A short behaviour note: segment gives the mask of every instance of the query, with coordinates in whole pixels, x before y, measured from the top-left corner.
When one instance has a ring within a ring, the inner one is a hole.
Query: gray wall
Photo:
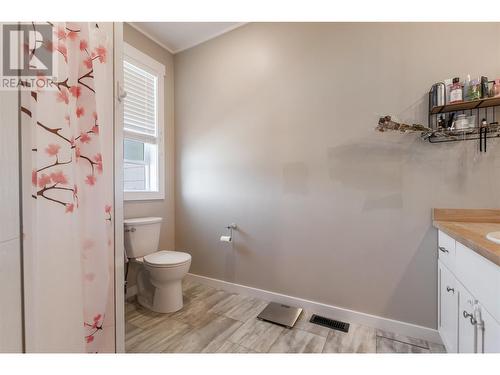
[[[193,257],[191,272],[429,327],[436,327],[436,232],[431,225],[431,207],[500,208],[500,149],[491,140],[487,154],[479,154],[475,141],[432,145],[422,141],[415,135],[379,134],[373,130],[380,115],[390,114],[403,121],[426,123],[427,91],[432,83],[448,77],[484,74],[491,78],[500,77],[500,24],[326,24],[250,24],[175,56],[176,168],[176,246],[191,253]],[[217,241],[231,221],[241,226],[232,246]]]
[[[124,201],[124,218],[155,216],[163,218],[159,247],[162,250],[173,250],[175,243],[174,191],[174,71],[173,58],[172,54],[151,40],[128,24],[124,23],[124,41],[144,53],[166,66],[166,72],[164,86],[165,91],[164,95],[165,105],[165,170],[165,199],[161,200],[141,201]],[[134,286],[136,280],[134,267],[132,267],[128,276],[129,286]]]

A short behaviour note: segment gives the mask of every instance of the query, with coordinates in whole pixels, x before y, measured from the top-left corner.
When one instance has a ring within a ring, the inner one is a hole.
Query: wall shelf
[[[460,111],[491,107],[500,106],[500,97],[495,97],[491,98],[487,98],[470,101],[464,101],[445,105],[441,106],[436,106],[430,109],[430,114],[434,115],[436,114],[453,112]]]
[[[486,152],[487,144],[487,139],[496,138],[500,138],[500,125],[496,119],[500,106],[500,97],[485,98],[471,101],[466,101],[438,106],[431,107],[432,89],[429,93],[429,102],[428,125],[414,124],[410,125],[393,121],[389,115],[380,118],[376,129],[381,132],[390,131],[396,131],[404,133],[420,133],[420,139],[433,143],[453,142],[471,140],[478,140],[480,152]],[[438,126],[438,117],[442,117],[446,125],[450,126],[453,121],[454,117],[458,113],[467,114],[475,120],[475,126],[464,129],[455,129],[452,127],[444,127]],[[481,125],[484,120],[485,125]]]
[[[437,106],[430,106],[436,96],[437,88],[443,83],[436,83],[429,92],[429,103],[428,130],[421,132],[421,138],[432,143],[455,142],[469,140],[479,140],[479,150],[486,153],[487,141],[488,138],[496,138],[500,137],[500,130],[496,117],[497,111],[500,106],[500,97],[492,97],[454,103]],[[474,121],[474,127],[463,129],[455,129],[450,126],[459,113],[464,114]],[[444,127],[439,125],[440,120],[444,121]],[[483,121],[486,124],[482,125]]]
[[[427,140],[431,143],[451,142],[469,140],[479,140],[487,138],[496,138],[500,137],[500,126],[497,124],[489,124],[491,125],[460,130],[434,130],[421,133],[421,139]],[[481,148],[484,146],[484,151],[486,151],[485,141]]]

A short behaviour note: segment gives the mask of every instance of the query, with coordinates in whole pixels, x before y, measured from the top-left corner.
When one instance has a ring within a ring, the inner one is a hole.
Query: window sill
[[[164,194],[160,192],[124,192],[124,201],[145,201],[160,200],[164,200],[165,198]]]

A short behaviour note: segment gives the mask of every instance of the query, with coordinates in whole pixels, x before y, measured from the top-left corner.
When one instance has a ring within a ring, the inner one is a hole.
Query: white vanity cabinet
[[[474,353],[478,352],[477,347],[477,330],[474,311],[476,302],[470,293],[459,283],[458,292],[459,299],[458,318],[458,352],[463,353]]]
[[[439,230],[438,241],[438,299],[438,330],[448,352],[471,353],[500,353],[500,267],[475,252]]]
[[[458,284],[453,274],[439,261],[438,269],[439,297],[439,312],[438,319],[439,331],[443,342],[449,352],[457,352],[458,336],[458,313],[459,309],[458,302]]]
[[[500,325],[479,303],[477,306],[478,310],[477,314],[479,315],[478,321],[483,325],[478,328],[480,334],[478,338],[478,352],[489,353],[500,353]]]

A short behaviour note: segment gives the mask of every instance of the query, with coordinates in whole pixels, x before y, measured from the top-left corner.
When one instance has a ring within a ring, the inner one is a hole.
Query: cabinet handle
[[[447,292],[451,292],[450,291],[454,294],[455,291],[454,288],[449,287],[448,285],[446,288]]]
[[[445,248],[441,246],[439,246],[439,250],[444,253],[449,253],[449,251]]]
[[[464,310],[463,312],[463,316],[465,319],[469,318],[472,325],[476,325],[477,321],[476,320],[473,316],[474,315],[466,312],[468,311]]]
[[[475,304],[473,312],[475,321],[476,322],[475,327],[475,333],[474,337],[475,341],[475,351],[476,353],[481,352],[479,353],[484,353],[484,322],[481,317],[481,311],[478,305],[479,304]],[[479,349],[479,340],[481,342],[481,346]],[[481,334],[481,337],[479,338],[479,334]]]

